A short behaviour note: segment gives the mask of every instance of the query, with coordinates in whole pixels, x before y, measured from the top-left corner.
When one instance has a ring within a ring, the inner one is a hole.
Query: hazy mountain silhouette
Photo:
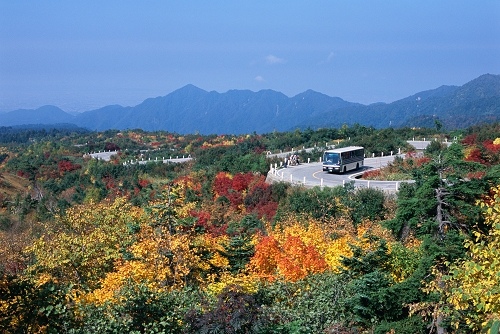
[[[28,124],[72,123],[78,126],[100,131],[108,129],[131,129],[138,128],[148,131],[162,130],[180,133],[220,134],[225,133],[239,134],[257,132],[287,131],[296,128],[340,127],[344,124],[352,125],[356,123],[377,128],[409,126],[416,127],[433,126],[436,119],[440,120],[446,128],[461,128],[475,124],[500,120],[500,75],[485,74],[461,86],[445,86],[421,92],[391,103],[378,103],[367,105],[358,104],[310,90],[291,97],[272,90],[263,90],[256,92],[245,90],[231,90],[225,93],[209,92],[192,85],[187,85],[165,96],[150,98],[133,107],[113,105],[75,115],[71,115],[54,106],[46,106],[33,110],[17,110],[0,114],[0,126]]]

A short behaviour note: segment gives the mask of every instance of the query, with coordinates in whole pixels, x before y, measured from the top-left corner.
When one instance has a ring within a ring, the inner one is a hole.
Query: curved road
[[[140,160],[136,159],[135,161],[131,160],[123,163],[123,165],[136,164],[145,164],[149,162],[153,162],[174,163],[181,163],[186,162],[192,160],[192,157],[190,156],[187,157],[183,156],[180,159],[178,156],[174,158],[162,159],[155,158],[155,160]],[[104,151],[102,152],[94,153],[90,153],[83,156],[89,156],[92,158],[106,161],[110,161],[112,156],[118,154],[120,151]]]
[[[281,181],[289,182],[306,186],[306,187],[325,186],[329,187],[342,185],[347,182],[354,181],[356,187],[374,187],[389,192],[395,192],[399,189],[399,185],[404,182],[414,182],[413,180],[401,181],[371,181],[356,179],[356,177],[361,175],[364,171],[381,168],[393,160],[395,156],[391,155],[384,156],[386,157],[365,158],[365,166],[359,170],[350,172],[343,174],[330,174],[322,171],[322,163],[318,162],[312,163],[302,164],[298,166],[288,166],[288,168],[271,169],[268,173],[268,181],[272,182]],[[424,150],[432,141],[425,140],[408,140],[407,142],[417,150]],[[280,158],[284,158],[290,156],[293,152],[283,152],[276,154],[271,154],[269,151],[268,157],[274,156]],[[442,143],[449,146],[453,143],[446,141]],[[300,150],[298,148],[295,152],[300,154]],[[313,148],[307,149],[312,150]]]
[[[274,169],[268,173],[268,178],[272,181],[283,181],[303,185],[307,187],[322,186],[330,187],[342,185],[353,180],[356,187],[371,187],[380,189],[389,192],[396,192],[401,182],[412,182],[410,181],[369,181],[356,179],[356,177],[361,175],[365,171],[372,169],[377,169],[382,167],[393,161],[395,156],[385,156],[387,157],[366,158],[364,167],[358,170],[345,173],[346,174],[330,174],[322,170],[322,163],[318,162],[310,163],[306,163],[296,166],[290,166],[286,168]]]

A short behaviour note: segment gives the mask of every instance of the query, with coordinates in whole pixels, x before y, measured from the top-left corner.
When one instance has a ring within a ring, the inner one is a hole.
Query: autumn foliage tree
[[[98,288],[83,296],[79,301],[87,303],[103,304],[107,302],[120,303],[120,293],[123,289],[141,285],[145,285],[150,291],[155,293],[182,289],[186,284],[191,283],[200,278],[197,274],[202,266],[199,255],[192,251],[190,237],[185,234],[171,234],[167,228],[163,227],[154,228],[145,224],[137,236],[137,241],[127,248],[128,258],[120,258],[115,261],[113,270],[109,272],[101,280]]]
[[[463,326],[475,331],[490,329],[490,333],[494,333],[491,327],[496,327],[497,333],[500,322],[500,278],[498,274],[500,270],[500,262],[497,251],[500,247],[500,184],[491,189],[491,194],[477,203],[483,208],[486,222],[490,229],[486,234],[477,229],[473,234],[475,236],[464,243],[468,253],[466,259],[453,263],[450,267],[449,275],[443,277],[445,288],[443,295],[447,308],[443,308],[442,312],[449,313],[452,321],[456,327]]]
[[[179,333],[183,332],[286,333],[420,333],[454,324],[462,332],[490,330],[500,327],[496,250],[500,247],[498,240],[499,154],[498,126],[465,137],[463,142],[446,147],[434,142],[423,158],[413,154],[393,165],[390,173],[410,175],[415,182],[402,184],[394,198],[375,189],[356,189],[351,182],[341,187],[305,188],[283,182],[268,184],[265,175],[271,162],[263,151],[281,149],[279,143],[297,147],[301,144],[339,140],[363,141],[369,150],[379,152],[374,140],[388,147],[404,134],[429,133],[419,129],[384,130],[345,126],[341,130],[327,129],[280,134],[237,136],[176,135],[161,132],[111,131],[55,142],[40,140],[8,155],[8,171],[21,174],[30,194],[11,198],[0,179],[0,328],[9,333],[69,332],[74,333]],[[111,142],[123,149],[113,162],[83,158],[88,149],[102,147]],[[191,153],[196,160],[187,164],[162,164],[153,162],[154,158],[173,154]],[[141,153],[152,163],[123,165],[125,159],[137,159]],[[481,197],[494,184],[489,196]],[[480,197],[480,205],[471,205]]]
[[[38,239],[27,250],[27,255],[31,256],[33,262],[27,271],[32,275],[36,282],[54,281],[59,283],[72,284],[84,289],[97,287],[99,280],[114,267],[112,263],[123,256],[123,251],[134,241],[133,226],[139,224],[141,220],[142,210],[131,206],[124,198],[119,198],[112,202],[105,202],[75,207],[69,210],[64,217],[59,217],[54,224],[49,224],[43,236]]]
[[[249,267],[253,273],[268,280],[282,279],[296,281],[311,274],[324,272],[325,270],[338,271],[342,267],[341,258],[352,256],[352,246],[356,246],[366,250],[371,247],[370,236],[375,235],[389,241],[393,241],[389,231],[370,223],[362,224],[356,228],[351,224],[341,222],[338,226],[342,228],[338,230],[333,229],[329,230],[323,228],[321,224],[311,220],[305,225],[297,222],[286,225],[278,225],[272,231],[268,231],[266,236],[262,236],[255,247],[255,254],[251,260]]]

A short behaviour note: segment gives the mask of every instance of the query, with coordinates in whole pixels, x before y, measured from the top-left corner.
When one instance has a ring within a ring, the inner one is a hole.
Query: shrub
[[[260,301],[253,295],[243,292],[239,286],[232,285],[226,288],[218,297],[217,303],[207,311],[193,309],[188,312],[185,319],[188,333],[225,333],[229,334],[250,333],[257,333],[264,330],[270,323],[269,319],[262,309]]]

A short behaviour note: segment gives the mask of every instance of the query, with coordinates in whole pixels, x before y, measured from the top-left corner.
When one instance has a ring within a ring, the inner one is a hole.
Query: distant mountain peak
[[[54,110],[63,111],[63,110],[56,106],[52,105],[45,105],[43,106],[42,106],[36,109],[37,110]]]
[[[208,92],[192,84],[188,84],[174,91],[173,93],[180,91],[183,92],[191,92],[202,93],[206,93]]]
[[[355,124],[377,127],[398,126],[435,126],[430,121],[436,117],[441,120],[446,128],[462,128],[485,121],[491,122],[500,121],[500,75],[485,74],[461,86],[441,86],[435,89],[424,91],[391,103],[380,103],[365,105],[350,102],[309,89],[292,97],[270,89],[266,89],[255,92],[248,90],[230,90],[224,93],[213,91],[208,92],[192,84],[188,84],[164,96],[147,99],[134,107],[108,106],[96,110],[92,110],[73,116],[54,106],[43,106],[35,110],[19,110],[0,114],[0,125],[5,126],[28,124],[41,124],[72,123],[92,130],[123,129],[138,128],[148,131],[164,130],[179,133],[190,133],[215,134],[228,133],[237,134],[257,132],[288,131],[292,129],[301,128],[340,127],[344,124],[350,125]]]
[[[460,87],[458,91],[462,99],[463,98],[469,96],[473,96],[476,98],[482,98],[480,99],[498,97],[500,94],[500,75],[484,74],[475,79],[472,80]]]
[[[491,73],[488,73],[484,74],[475,79],[471,80],[473,81],[475,80],[492,79],[498,79],[500,76],[500,75],[490,74]]]

